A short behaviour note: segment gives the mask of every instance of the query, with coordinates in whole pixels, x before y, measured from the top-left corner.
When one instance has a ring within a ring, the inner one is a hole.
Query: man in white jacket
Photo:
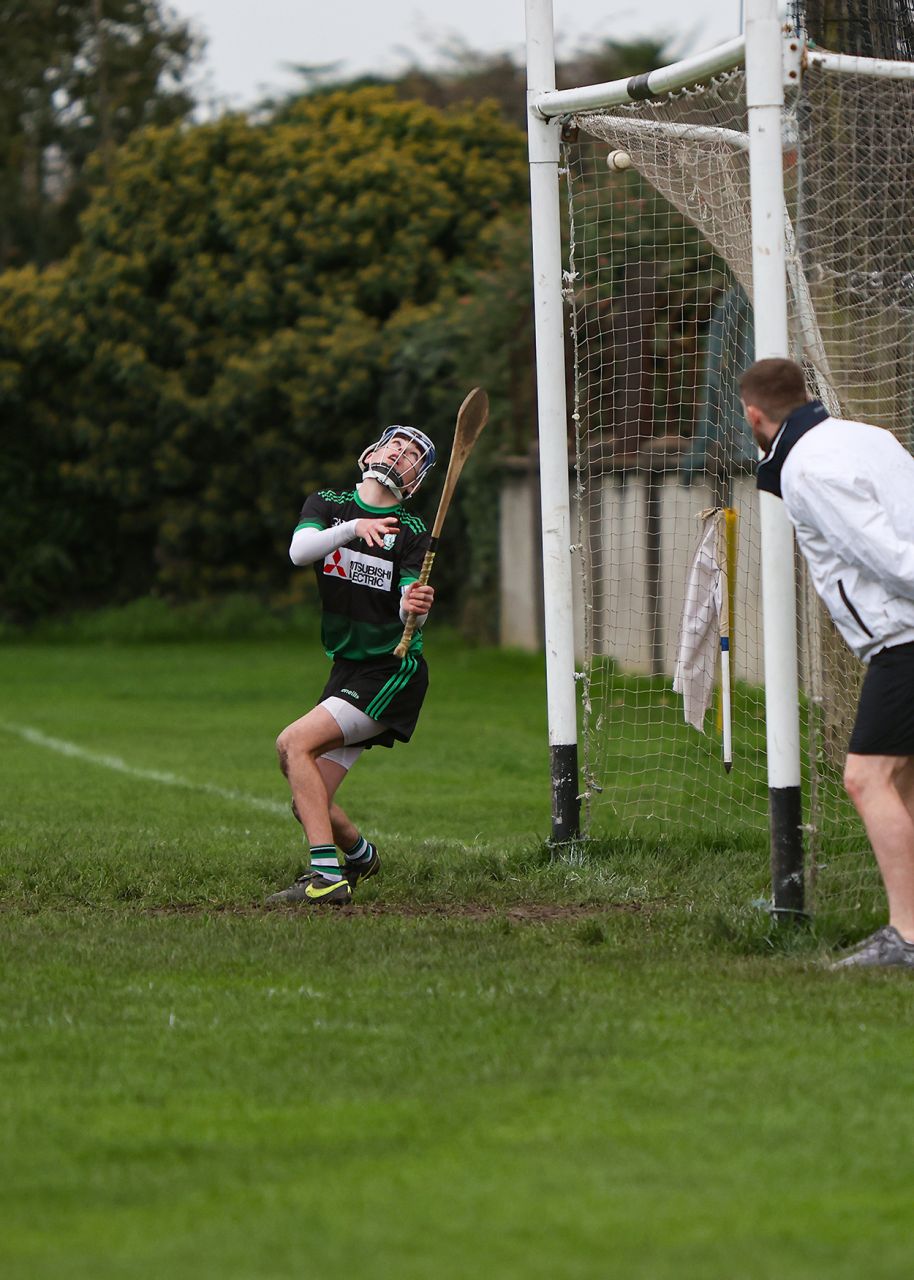
[[[782,498],[816,589],[849,647],[868,666],[844,771],[844,785],[864,823],[877,860],[888,899],[889,923],[836,963],[835,968],[885,966],[914,967],[914,458],[888,431],[868,424],[833,418],[819,401],[808,399],[801,366],[787,359],[764,359],[753,364],[741,377],[740,390],[745,414],[764,457],[758,466],[758,488]]]

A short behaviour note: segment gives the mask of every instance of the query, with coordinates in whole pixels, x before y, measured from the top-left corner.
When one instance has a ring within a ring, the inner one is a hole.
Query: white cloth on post
[[[720,646],[720,619],[722,604],[722,575],[718,557],[718,523],[724,513],[719,508],[701,512],[703,525],[699,541],[688,571],[672,690],[682,695],[685,720],[700,731],[704,732],[704,719],[711,700]]]

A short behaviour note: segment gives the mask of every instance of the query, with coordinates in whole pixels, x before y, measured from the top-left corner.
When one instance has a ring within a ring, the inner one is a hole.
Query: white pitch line
[[[47,735],[35,728],[0,721],[0,730],[13,734],[33,745],[53,751],[64,756],[116,771],[141,780],[213,796],[265,812],[284,817],[289,817],[289,803],[266,799],[208,783],[194,782],[169,772],[141,768],[131,765],[120,757],[92,751],[77,744]],[[431,841],[423,840],[420,844],[433,843],[468,851],[478,846],[451,839]],[[388,841],[395,841],[402,838],[402,834],[373,831],[373,838]]]
[[[169,772],[140,768],[129,764],[120,757],[91,751],[74,743],[49,736],[31,727],[0,722],[0,728],[19,737],[33,745],[45,748],[67,757],[77,759],[147,781],[191,791],[204,793],[274,814],[285,816],[290,812],[288,804],[254,796],[233,789],[223,788],[214,784],[194,782]]]
[[[276,814],[283,818],[289,818],[289,806],[278,800],[266,800],[229,787],[217,787],[214,782],[194,782],[175,773],[166,773],[158,769],[141,769],[116,755],[106,755],[50,735],[25,724],[12,724],[0,720],[0,731],[13,734],[34,746],[43,746],[47,750],[108,769],[147,782],[156,782],[165,787],[179,787],[183,791],[195,791],[237,804],[247,805],[247,809],[260,809],[262,813]],[[449,849],[459,849],[467,853],[488,846],[488,842],[481,843],[478,835],[471,845],[461,840],[440,840],[429,838],[419,841],[419,845],[443,845]],[[373,831],[374,840],[394,841],[403,840],[402,832]]]

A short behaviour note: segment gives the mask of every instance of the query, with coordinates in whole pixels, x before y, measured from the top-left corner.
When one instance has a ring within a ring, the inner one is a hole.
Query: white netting
[[[567,293],[574,318],[579,529],[582,566],[584,761],[591,829],[626,832],[691,831],[764,841],[767,828],[758,507],[753,475],[756,451],[740,409],[735,379],[753,359],[751,228],[744,74],[735,71],[700,89],[575,117],[566,148],[571,237]],[[812,387],[833,412],[890,427],[909,445],[914,401],[914,220],[906,186],[914,151],[914,91],[910,83],[809,71],[788,105],[784,124],[789,306],[793,354],[807,364]],[[877,890],[864,836],[839,781],[861,675],[802,576],[799,595],[802,645],[803,727],[808,745],[804,782],[811,873],[823,893],[866,897]],[[716,706],[707,715],[705,737],[683,724],[680,699],[670,689],[687,568],[704,508],[731,505],[739,516],[731,550],[734,694],[734,769],[728,776],[721,766]],[[622,150],[633,164],[623,171],[607,168],[607,154]]]

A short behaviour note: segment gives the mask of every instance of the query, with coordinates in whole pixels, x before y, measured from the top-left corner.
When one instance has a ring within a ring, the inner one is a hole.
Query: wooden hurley
[[[436,553],[438,540],[460,473],[488,419],[489,407],[487,394],[483,389],[476,387],[466,396],[458,412],[450,459],[444,485],[430,536],[429,544],[418,580],[419,585],[427,585]],[[394,652],[395,656],[402,658],[408,653],[417,623],[417,615],[410,613],[407,618],[402,637]]]

